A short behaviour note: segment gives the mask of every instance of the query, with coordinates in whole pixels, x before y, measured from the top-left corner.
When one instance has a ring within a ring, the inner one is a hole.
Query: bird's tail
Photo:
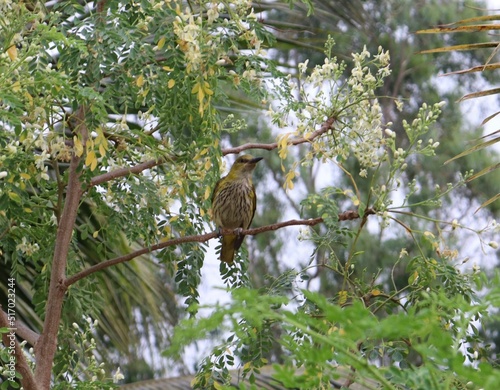
[[[237,236],[235,235],[224,235],[222,238],[222,246],[220,254],[220,260],[229,264],[233,263],[234,259],[235,249],[236,251]]]

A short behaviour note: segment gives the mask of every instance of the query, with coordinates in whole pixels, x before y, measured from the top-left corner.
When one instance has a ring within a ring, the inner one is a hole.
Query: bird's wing
[[[257,201],[256,195],[255,188],[252,183],[251,188],[251,190],[249,194],[252,203],[251,216],[246,225],[240,226],[244,229],[248,229],[250,226],[254,216],[256,209],[256,199]],[[238,235],[235,240],[234,245],[235,250],[239,249],[243,241],[244,237],[244,235]]]
[[[218,190],[223,178],[220,178],[216,183],[213,190],[211,198],[212,206],[214,201],[216,193],[218,192]]]
[[[252,211],[251,216],[249,220],[248,225],[244,228],[247,229],[250,227],[250,226],[255,214],[256,209],[257,199],[256,194],[255,187],[252,183],[251,188],[251,190],[250,195],[252,199]]]

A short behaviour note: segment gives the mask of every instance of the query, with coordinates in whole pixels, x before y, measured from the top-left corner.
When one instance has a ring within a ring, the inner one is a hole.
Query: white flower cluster
[[[307,76],[308,61],[298,64],[300,84],[295,85],[290,79],[289,84],[290,89],[299,93],[300,97],[299,102],[295,99],[287,99],[279,109],[271,112],[273,123],[284,126],[292,126],[296,129],[293,135],[306,136],[321,126],[326,118],[335,117],[333,140],[316,140],[313,144],[314,151],[326,158],[344,160],[353,155],[357,159],[361,167],[360,175],[367,178],[367,169],[377,167],[384,155],[385,136],[384,132],[389,124],[384,124],[381,106],[376,98],[375,89],[383,84],[383,79],[391,73],[389,66],[389,53],[380,47],[376,55],[372,56],[365,47],[361,53],[353,54],[353,65],[350,76],[346,79],[344,72],[347,65],[338,62],[335,57],[325,59],[323,64],[315,66]],[[284,120],[283,113],[289,114],[291,120]]]
[[[370,62],[371,53],[364,47],[363,52],[353,54],[354,65],[347,83],[351,90],[347,92],[347,103],[351,103],[346,111],[349,121],[342,131],[343,137],[348,141],[348,148],[337,147],[335,152],[345,160],[350,153],[357,158],[362,169],[359,175],[366,176],[366,168],[372,168],[378,165],[383,155],[384,133],[388,129],[384,129],[382,109],[378,101],[375,97],[375,89],[382,84],[384,78],[390,75],[389,61],[390,57],[388,52],[379,47],[374,59]],[[372,69],[376,69],[376,73],[372,74]]]
[[[357,115],[352,118],[353,120],[350,125],[347,136],[354,141],[350,144],[352,153],[358,160],[362,168],[372,168],[377,166],[383,153],[381,148],[383,144],[382,111],[380,106],[377,100],[370,101],[368,100],[363,100],[358,103],[356,111]],[[344,155],[346,151],[339,148],[338,153]]]
[[[411,145],[413,145],[420,135],[427,133],[429,129],[429,125],[435,122],[441,113],[441,109],[445,104],[444,100],[431,106],[424,102],[420,108],[416,118],[410,124],[405,120],[402,121],[403,127],[409,139]],[[439,145],[438,141],[436,144],[431,138],[430,142],[430,146],[434,149]]]
[[[219,17],[218,4],[215,2],[214,2],[208,7],[207,14],[207,23],[209,24],[213,24],[215,20]]]
[[[336,58],[331,59],[325,58],[324,62],[321,66],[319,65],[312,70],[311,75],[307,77],[306,82],[309,83],[315,87],[322,87],[326,81],[330,79],[330,78],[337,79],[340,77],[344,69],[344,65],[337,63]],[[308,59],[303,63],[299,64],[299,69],[301,73],[305,73],[307,69]]]
[[[498,233],[500,233],[500,225],[494,218],[488,225],[485,230],[490,231],[493,235],[494,237],[498,238]],[[491,240],[486,244],[490,247],[496,250],[500,247],[500,245],[498,241],[494,240]]]
[[[0,0],[0,12],[3,13],[11,9],[12,9],[12,0]]]
[[[18,153],[24,153],[27,151],[22,151],[21,145],[29,150],[34,146],[35,147],[41,149],[41,151],[34,154],[34,158],[35,166],[38,171],[38,177],[44,180],[49,180],[48,172],[48,168],[44,163],[51,158],[51,154],[48,152],[49,146],[42,134],[35,135],[29,132],[21,144],[18,141],[14,141],[6,145],[3,156],[0,159],[0,161],[5,160],[10,155],[14,155]],[[9,173],[7,171],[3,171],[4,173],[2,177],[6,177]]]
[[[27,256],[31,256],[32,255],[39,250],[39,245],[36,243],[33,244],[29,243],[26,237],[23,237],[21,241],[16,247],[16,249],[20,251]]]
[[[51,131],[28,131],[20,143],[17,141],[6,146],[6,150],[13,154],[17,153],[20,146],[24,148],[23,153],[29,151],[33,151],[35,166],[37,169],[39,177],[44,180],[49,180],[47,162],[52,159],[56,159],[60,161],[69,161],[71,157],[71,148],[65,143],[65,139],[61,136]]]
[[[202,21],[201,17],[194,18],[189,9],[187,9],[184,13],[178,15],[174,21],[174,32],[178,38],[179,45],[181,49],[185,54],[188,65],[187,64],[188,71],[194,71],[199,69],[202,61],[202,54],[200,44],[200,37],[203,33],[202,26]]]
[[[255,20],[256,16],[253,9],[250,9],[250,2],[242,0],[231,4],[231,7],[223,3],[213,2],[206,4],[206,17],[201,14],[195,16],[187,6],[183,12],[179,11],[173,23],[174,27],[174,32],[177,37],[178,47],[184,52],[186,59],[186,67],[189,72],[203,68],[206,62],[206,56],[216,56],[220,59],[215,63],[223,65],[228,57],[225,47],[222,42],[229,37],[231,39],[238,35],[239,39],[244,39],[257,56],[263,53],[261,47],[262,42],[258,37],[256,32],[247,21]],[[224,10],[233,16],[229,19],[225,18],[221,20],[220,14]],[[238,48],[233,45],[230,50],[238,52]],[[252,73],[248,70],[248,77],[254,77]]]

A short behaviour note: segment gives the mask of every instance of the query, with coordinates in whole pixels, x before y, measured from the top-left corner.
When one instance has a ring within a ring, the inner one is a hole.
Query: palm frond
[[[500,31],[500,23],[486,23],[500,21],[500,15],[496,15],[485,15],[477,17],[463,19],[449,24],[443,25],[433,28],[417,31],[417,34],[434,34],[467,33],[469,34],[483,31]],[[461,51],[468,50],[475,50],[494,49],[483,64],[465,69],[444,74],[445,75],[461,75],[479,72],[493,71],[500,68],[500,63],[491,63],[494,56],[497,55],[500,49],[500,42],[496,41],[446,46],[420,51],[420,54],[430,54]],[[459,158],[463,157],[500,142],[500,136],[490,140],[478,143],[446,161],[445,163],[449,163]],[[469,93],[463,96],[459,101],[500,94],[500,88],[491,88],[491,89]],[[471,181],[500,168],[500,164],[493,164],[483,169],[469,178],[468,181]],[[481,204],[480,208],[483,208],[491,204],[500,198],[500,192]],[[495,112],[483,120],[482,124],[485,124],[498,115],[500,112]]]

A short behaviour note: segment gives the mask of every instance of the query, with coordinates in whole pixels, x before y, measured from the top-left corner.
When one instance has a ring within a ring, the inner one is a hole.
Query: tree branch
[[[138,174],[147,169],[163,164],[167,161],[172,161],[176,157],[172,157],[167,159],[148,160],[131,167],[125,167],[116,169],[112,171],[101,174],[91,179],[89,187],[92,187],[117,178],[123,177],[132,174]],[[331,116],[323,123],[319,129],[313,132],[307,137],[299,137],[288,141],[288,145],[296,145],[312,141],[330,130],[337,117],[335,116]],[[235,154],[248,149],[257,149],[272,150],[278,148],[278,142],[268,144],[260,143],[248,143],[237,147],[222,149],[222,155]]]
[[[91,179],[89,186],[92,187],[111,180],[117,178],[123,177],[132,174],[138,174],[147,169],[163,164],[167,160],[161,159],[156,160],[151,160],[140,163],[134,166],[130,167],[119,168],[103,174],[96,176]]]
[[[175,246],[183,243],[194,242],[204,242],[216,237],[219,235],[218,230],[207,234],[181,237],[167,240],[157,244],[137,250],[128,254],[111,259],[105,261],[94,265],[67,278],[64,283],[65,289],[80,280],[92,274],[117,264],[126,262],[145,254],[171,246]],[[319,217],[314,219],[302,220],[291,220],[274,224],[251,229],[241,230],[239,234],[248,235],[254,235],[268,231],[274,231],[284,227],[302,225],[313,226],[323,222],[323,218]],[[338,221],[344,221],[357,219],[360,217],[358,212],[353,210],[349,210],[339,215]],[[234,234],[236,230],[228,229],[222,229],[220,233],[223,235]],[[365,216],[376,214],[376,211],[370,208],[365,211]]]
[[[65,282],[66,289],[67,288],[79,280],[84,278],[96,272],[117,264],[129,261],[137,257],[167,247],[189,242],[204,242],[216,237],[219,233],[215,232],[205,234],[181,237],[168,240],[148,247],[142,248],[138,250],[122,256],[107,260],[101,263],[96,264],[67,278]],[[227,231],[232,233],[232,230]]]
[[[37,382],[23,352],[22,348],[15,335],[18,333],[19,328],[12,328],[7,314],[2,310],[0,304],[0,327],[5,327],[11,330],[9,333],[2,334],[2,340],[5,347],[9,352],[13,350],[15,361],[15,369],[22,375],[21,383],[24,389],[36,390],[40,389]]]
[[[64,205],[57,231],[50,280],[48,295],[46,303],[45,318],[42,332],[35,346],[36,367],[35,376],[37,383],[41,389],[50,389],[51,374],[54,357],[57,347],[57,337],[61,318],[63,302],[66,290],[65,281],[66,277],[67,259],[82,192],[79,168],[81,158],[73,152],[68,172],[68,183]],[[85,106],[80,106],[74,115],[77,125],[75,131],[82,136],[82,142],[85,147],[88,134],[88,130],[85,123],[86,110]]]
[[[13,223],[9,223],[9,225],[1,232],[0,233],[0,239],[8,233],[13,225],[15,224]]]
[[[307,137],[299,137],[288,141],[288,145],[296,145],[304,143],[309,142],[319,137],[325,133],[332,128],[332,126],[336,119],[336,116],[331,116],[323,123],[319,129],[314,131]],[[236,147],[223,149],[222,151],[223,155],[232,154],[237,154],[244,150],[251,149],[257,149],[272,150],[278,148],[278,143],[277,142],[268,144],[258,143],[249,143]]]
[[[16,334],[22,339],[27,341],[30,345],[35,346],[35,345],[38,340],[39,336],[39,334],[30,329],[28,326],[16,320],[15,323],[14,327],[16,330]],[[4,316],[3,315],[7,316],[6,312],[0,309],[0,316]],[[0,324],[0,326],[5,326],[3,325]]]

